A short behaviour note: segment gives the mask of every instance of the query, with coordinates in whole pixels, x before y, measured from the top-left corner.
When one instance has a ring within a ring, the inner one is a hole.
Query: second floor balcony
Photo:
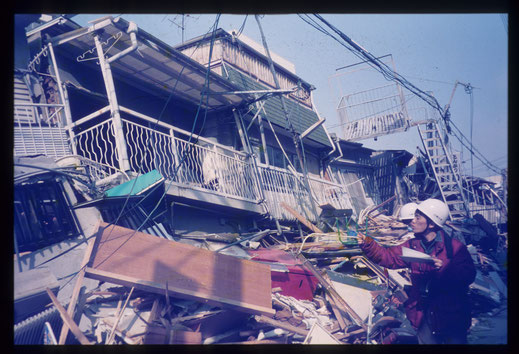
[[[124,135],[122,141],[118,141],[113,118],[109,116],[108,106],[98,111],[96,116],[92,115],[79,120],[68,127],[72,133],[72,142],[78,155],[104,166],[110,166],[112,171],[123,170],[123,166],[118,149],[125,149],[130,173],[134,175],[140,175],[157,169],[166,180],[166,192],[173,197],[210,203],[270,216],[280,220],[292,221],[296,219],[281,206],[282,201],[312,221],[316,221],[315,211],[312,210],[312,202],[315,206],[329,204],[338,209],[351,208],[351,202],[344,186],[313,176],[308,177],[311,194],[305,186],[303,174],[257,162],[253,156],[158,120],[121,106],[120,109]]]

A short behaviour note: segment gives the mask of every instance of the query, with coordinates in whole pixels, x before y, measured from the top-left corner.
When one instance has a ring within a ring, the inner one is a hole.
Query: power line
[[[443,110],[434,96],[427,93],[416,87],[402,76],[387,66],[387,65],[376,58],[370,53],[356,43],[346,35],[328,22],[318,14],[313,14],[316,17],[330,28],[345,42],[350,45],[349,46],[342,42],[337,38],[326,30],[307,15],[309,21],[300,15],[299,15],[305,22],[339,42],[343,46],[355,55],[363,60],[367,60],[368,64],[380,72],[388,80],[396,81],[423,100],[440,113],[441,117],[446,121],[448,117],[448,111]],[[456,127],[461,138],[454,134],[453,134],[460,142],[464,146],[473,154],[487,165],[491,169],[495,171],[497,168],[490,163],[486,159],[473,145],[467,146],[463,141],[464,135]],[[455,126],[453,122],[450,123]]]

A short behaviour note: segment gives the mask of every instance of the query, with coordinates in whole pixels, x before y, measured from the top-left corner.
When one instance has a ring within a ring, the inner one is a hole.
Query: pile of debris
[[[397,270],[385,269],[365,258],[356,241],[357,232],[363,231],[385,246],[397,245],[413,237],[407,226],[380,211],[384,204],[363,210],[358,220],[367,220],[361,225],[350,219],[323,220],[317,227],[300,215],[296,217],[310,232],[302,232],[287,228],[254,230],[239,234],[201,232],[163,237],[102,221],[81,241],[83,260],[74,276],[75,281],[70,294],[66,294],[53,274],[40,266],[15,275],[15,344],[256,344],[417,344],[416,334],[406,317],[403,305],[407,298],[405,287],[411,284],[407,269]],[[471,297],[474,303],[473,330],[480,333],[488,323],[481,316],[490,317],[506,309],[506,263],[502,263],[507,246],[506,235],[490,235],[498,239],[492,247],[483,247],[477,243],[467,245],[479,273],[471,288]],[[470,220],[464,225],[449,224],[449,231],[463,241],[473,240],[477,224]]]

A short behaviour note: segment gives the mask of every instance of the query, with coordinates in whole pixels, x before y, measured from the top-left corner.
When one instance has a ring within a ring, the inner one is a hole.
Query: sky
[[[500,170],[508,166],[508,15],[495,13],[475,14],[438,14],[323,14],[322,17],[375,57],[388,55],[386,63],[422,91],[432,92],[442,108],[448,103],[457,81],[471,85],[473,89],[472,102],[463,85],[457,85],[451,103],[451,119],[463,134],[472,142],[475,149]],[[338,42],[305,22],[296,14],[269,14],[260,16],[260,21],[269,50],[293,63],[298,76],[315,87],[313,94],[314,102],[319,115],[326,119],[325,125],[328,131],[341,137],[341,127],[336,109],[339,95],[338,85],[340,81],[342,94],[348,94],[389,84],[380,73],[370,70],[353,70],[367,67],[363,65],[355,66],[348,69],[337,69],[361,62],[359,58]],[[207,33],[216,21],[216,14],[192,14],[184,17],[184,30],[182,30],[182,16],[177,14],[113,14],[134,22],[142,29],[173,46],[191,38]],[[375,150],[392,149],[404,149],[416,155],[418,146],[424,150],[417,129],[413,127],[405,132],[359,141],[364,146]],[[254,15],[223,13],[219,20],[219,27],[228,31],[243,27],[243,34],[261,44],[261,35]],[[462,153],[464,173],[483,177],[497,175],[476,158],[471,159],[467,149],[461,146],[454,136],[449,137],[453,149]],[[72,19],[84,27],[91,20],[101,17],[106,14],[79,14]]]

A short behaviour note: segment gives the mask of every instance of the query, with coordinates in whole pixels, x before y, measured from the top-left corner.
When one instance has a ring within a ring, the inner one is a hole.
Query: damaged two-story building
[[[14,157],[42,154],[58,160],[62,165],[71,164],[83,167],[99,186],[114,180],[120,183],[155,170],[164,178],[163,199],[158,196],[167,210],[163,216],[171,226],[170,233],[186,231],[195,223],[200,230],[218,230],[233,227],[237,231],[252,227],[262,222],[293,225],[297,218],[282,206],[282,202],[312,222],[316,222],[323,204],[339,209],[352,209],[355,216],[359,211],[352,201],[351,189],[327,171],[330,163],[338,156],[339,147],[327,132],[312,100],[313,86],[296,75],[294,65],[275,55],[272,61],[257,43],[220,29],[211,34],[192,39],[174,48],[120,17],[103,17],[82,28],[64,15],[19,28],[17,54],[24,59],[15,68]],[[88,205],[105,205],[94,196]],[[24,47],[22,28],[26,30]]]
[[[217,29],[173,47],[121,17],[101,17],[83,27],[72,20],[73,16],[15,15],[14,126],[14,212],[15,344],[51,343],[112,344],[312,343],[368,343],[375,338],[382,343],[413,343],[414,335],[398,307],[404,301],[406,277],[382,270],[363,257],[355,237],[361,228],[385,245],[394,245],[412,236],[404,225],[397,222],[399,206],[411,200],[450,196],[452,203],[454,190],[440,187],[454,181],[439,178],[441,157],[428,151],[439,149],[430,119],[419,124],[430,124],[423,139],[427,154],[421,159],[404,150],[373,151],[357,141],[367,136],[345,139],[329,134],[313,100],[314,87],[296,74],[294,65],[238,32]],[[488,252],[503,251],[503,238],[486,223],[478,236]],[[314,323],[311,327],[282,302],[285,296],[299,308],[299,300],[317,305],[316,310],[301,307]],[[502,200],[484,181],[476,181],[483,201]],[[357,268],[364,278],[368,267],[369,282],[345,274]],[[482,280],[478,288],[499,299],[499,295]],[[329,338],[312,338],[319,326],[325,326]],[[410,117],[406,117],[406,125],[397,131],[411,127]],[[382,306],[388,298],[395,306]],[[507,288],[495,284],[504,295]]]

